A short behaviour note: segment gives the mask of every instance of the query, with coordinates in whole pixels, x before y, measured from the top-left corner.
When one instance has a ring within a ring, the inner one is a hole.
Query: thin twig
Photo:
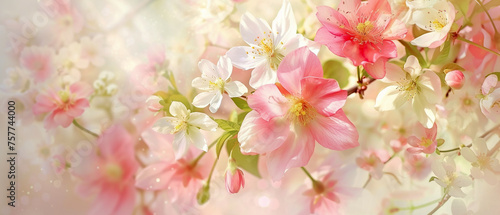
[[[87,129],[82,126],[75,120],[73,120],[73,124],[78,128],[87,133],[97,138],[99,137],[99,135]]]
[[[428,213],[428,215],[432,215],[433,214],[447,202],[451,196],[447,194],[446,193],[443,197],[443,198],[433,210]]]

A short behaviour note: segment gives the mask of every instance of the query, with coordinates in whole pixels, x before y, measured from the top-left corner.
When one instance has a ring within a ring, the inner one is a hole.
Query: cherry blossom
[[[480,105],[482,113],[489,119],[499,123],[500,119],[500,87],[498,87],[498,77],[495,75],[488,75],[485,79],[482,85],[481,91],[483,96],[480,100]]]
[[[452,157],[448,157],[443,161],[437,160],[432,163],[432,170],[436,177],[433,181],[434,181],[438,184],[445,189],[445,193],[449,194],[450,196],[457,197],[465,197],[466,195],[461,189],[461,188],[469,186],[472,184],[472,180],[469,176],[462,175],[456,172],[456,165]]]
[[[475,150],[472,150],[468,147],[464,147],[461,149],[461,153],[464,158],[472,164],[471,175],[476,179],[483,179],[487,182],[492,185],[496,184],[498,180],[495,174],[500,172],[500,165],[499,161],[490,154],[488,148],[484,139],[480,138],[475,138],[471,147]]]
[[[245,182],[244,175],[241,169],[237,168],[235,160],[231,157],[228,162],[228,166],[225,173],[225,184],[226,188],[229,193],[238,193],[240,189],[244,187],[245,186]]]
[[[56,69],[54,65],[54,61],[55,55],[54,50],[48,47],[41,47],[31,46],[33,47],[28,47],[24,49],[21,53],[20,58],[20,62],[23,67],[27,69],[34,78],[35,82],[43,82],[49,78],[55,73]]]
[[[327,46],[330,51],[339,56],[349,58],[356,67],[362,65],[369,74],[376,79],[382,79],[385,75],[385,64],[388,59],[397,57],[396,46],[392,40],[404,39],[407,31],[403,22],[392,17],[391,8],[387,0],[382,0],[364,1],[356,0],[350,1],[342,0],[336,10],[326,6],[319,6],[317,16],[323,26],[318,31],[315,38],[316,41]]]
[[[420,137],[420,138],[416,136],[410,136],[407,140],[408,144],[412,146],[413,147],[408,148],[407,151],[413,154],[419,153],[422,152],[426,154],[430,154],[434,153],[436,149],[438,144],[438,140],[436,140],[437,130],[437,125],[434,123],[433,127],[429,129],[425,128],[420,128],[424,130],[425,134]],[[421,123],[416,126],[421,127]]]
[[[418,27],[425,30],[429,32],[422,35],[418,37],[411,41],[411,44],[423,47],[435,48],[440,46],[445,41],[453,23],[455,18],[455,9],[452,3],[447,1],[439,1],[431,8],[426,8],[418,10],[413,13],[413,20]]]
[[[243,40],[250,46],[240,46],[232,48],[226,54],[231,60],[234,66],[246,70],[253,69],[249,85],[256,89],[261,86],[268,84],[275,83],[277,80],[276,72],[283,58],[289,53],[300,47],[308,45],[314,47],[314,45],[297,32],[297,26],[290,3],[284,0],[282,7],[275,18],[272,23],[272,28],[262,19],[258,19],[249,13],[245,13],[242,17],[240,23],[240,30]],[[316,52],[319,48],[310,48]]]
[[[47,92],[38,94],[36,98],[36,103],[33,107],[33,112],[35,115],[39,115],[43,113],[49,113],[45,118],[44,123],[45,128],[48,129],[54,128],[60,125],[65,128],[69,126],[75,118],[80,116],[89,105],[87,98],[92,92],[92,89],[86,83],[78,82],[63,88],[58,87],[50,88]]]
[[[192,86],[201,90],[206,91],[199,94],[194,98],[193,103],[194,107],[202,108],[208,106],[210,103],[210,111],[213,113],[217,112],[221,104],[223,93],[227,93],[230,97],[238,97],[248,92],[247,88],[239,81],[230,81],[230,77],[232,72],[232,67],[231,60],[227,56],[223,56],[218,60],[217,66],[207,60],[201,60],[198,64],[203,76],[195,78],[192,82]]]
[[[464,79],[464,75],[461,71],[457,70],[453,70],[453,71],[448,72],[445,77],[445,82],[446,80],[447,85],[454,89],[461,89],[464,84],[465,80]]]

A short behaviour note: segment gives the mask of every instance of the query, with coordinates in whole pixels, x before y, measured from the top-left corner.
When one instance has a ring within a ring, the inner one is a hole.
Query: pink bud
[[[146,101],[147,106],[148,110],[152,111],[153,112],[157,112],[163,108],[163,107],[160,103],[160,101],[163,99],[157,96],[153,95],[154,96],[150,96]]]
[[[238,193],[241,187],[244,187],[245,182],[244,179],[243,172],[239,169],[237,168],[231,171],[230,169],[226,170],[225,177],[225,182],[226,188],[229,193]]]
[[[464,83],[464,76],[462,72],[458,70],[454,70],[449,72],[448,72],[445,77],[445,80],[448,85],[449,86],[454,89],[461,89]]]

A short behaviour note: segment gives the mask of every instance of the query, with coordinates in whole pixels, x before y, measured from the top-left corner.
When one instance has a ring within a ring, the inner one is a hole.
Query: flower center
[[[399,86],[397,88],[399,91],[404,93],[404,97],[408,100],[410,100],[414,97],[419,94],[420,90],[416,81],[412,79],[410,78],[412,77],[408,77],[399,82],[397,82]]]
[[[289,110],[288,115],[291,120],[291,121],[299,123],[303,125],[307,125],[314,117],[316,113],[315,109],[307,102],[302,99],[298,98],[292,98],[292,105]]]
[[[432,25],[436,32],[437,31],[441,31],[445,25],[442,23],[437,19],[436,18],[433,22],[432,20]]]
[[[372,30],[374,26],[371,21],[367,20],[366,21],[362,23],[358,23],[358,24],[356,28],[359,33],[363,35],[365,35],[370,32],[371,28]]]
[[[263,38],[257,37],[254,41],[254,42],[258,43],[258,47],[252,46],[253,47],[251,48],[256,50],[251,53],[255,55],[266,56],[268,59],[269,64],[270,62],[270,66],[273,70],[277,70],[278,67],[284,57],[284,56],[275,46],[275,44],[272,37],[272,32],[264,32],[265,37]],[[281,45],[283,45],[283,42],[280,42]],[[276,32],[277,35],[280,32]],[[248,51],[247,54],[249,54]]]
[[[215,80],[215,82],[210,81],[209,84],[209,86],[213,89],[221,90],[223,92],[224,87],[225,83],[225,81],[221,78],[217,78],[217,80]]]
[[[187,126],[187,122],[184,120],[178,120],[177,124],[174,128],[174,130],[170,133],[174,134],[182,130],[186,130]]]
[[[122,177],[124,173],[122,167],[115,163],[109,163],[111,164],[107,164],[105,168],[105,175],[112,181],[119,181]]]
[[[62,103],[67,103],[69,101],[71,93],[67,90],[62,90],[58,92],[59,98],[61,99]]]
[[[428,147],[433,143],[432,140],[429,139],[425,137],[423,139],[422,137],[421,144],[422,146],[427,147]]]

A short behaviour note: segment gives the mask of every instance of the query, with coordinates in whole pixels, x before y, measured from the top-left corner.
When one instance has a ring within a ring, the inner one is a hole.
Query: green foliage
[[[231,98],[237,107],[244,111],[250,111],[252,110],[248,105],[247,101],[241,98],[237,97],[232,97],[234,98]]]
[[[215,121],[219,126],[221,128],[226,131],[239,131],[240,127],[240,125],[234,122],[226,120],[220,119],[214,119]]]
[[[340,88],[344,88],[348,85],[348,81],[350,74],[348,69],[344,66],[342,62],[335,60],[329,60],[323,64],[324,75],[324,78],[331,79],[335,79],[339,84]]]
[[[228,141],[227,140],[233,137],[237,134],[237,131],[233,130],[232,131],[228,131],[223,134],[218,140],[216,146],[216,151],[217,159],[220,155],[220,153],[224,144]]]
[[[259,178],[261,178],[260,171],[259,173],[258,165],[259,155],[243,155],[240,150],[239,143],[237,139],[238,138],[232,138],[227,141],[226,148],[229,155],[230,153],[232,157],[236,162],[237,166],[241,168],[251,174]]]
[[[441,47],[440,49],[435,51],[433,55],[433,57],[431,61],[431,64],[440,64],[447,61],[446,60],[450,57],[449,56],[451,44],[451,40],[447,40]]]

